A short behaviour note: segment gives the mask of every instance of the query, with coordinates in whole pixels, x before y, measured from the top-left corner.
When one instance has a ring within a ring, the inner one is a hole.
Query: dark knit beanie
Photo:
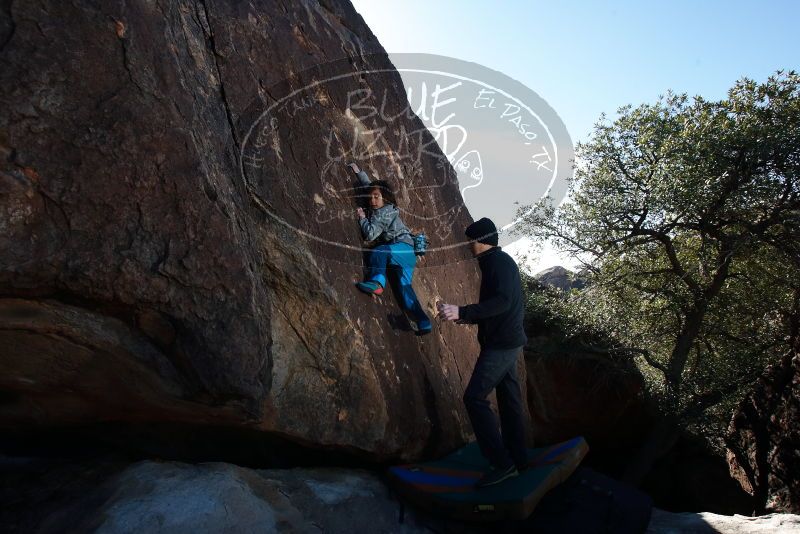
[[[488,218],[484,217],[474,222],[466,228],[465,235],[471,239],[476,240],[480,243],[496,246],[498,245],[498,236],[495,224]]]

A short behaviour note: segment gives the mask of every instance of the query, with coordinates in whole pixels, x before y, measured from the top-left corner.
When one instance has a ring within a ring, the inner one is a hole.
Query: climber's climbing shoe
[[[383,287],[378,283],[374,281],[365,281],[356,283],[356,287],[360,290],[366,293],[374,295],[381,295],[383,291]]]
[[[432,332],[432,327],[428,326],[427,328],[419,328],[415,331],[417,336],[422,336],[428,334]]]
[[[416,322],[410,319],[409,318],[409,323],[411,327],[414,331],[417,336],[422,336],[428,334],[432,332],[432,324],[428,321]]]

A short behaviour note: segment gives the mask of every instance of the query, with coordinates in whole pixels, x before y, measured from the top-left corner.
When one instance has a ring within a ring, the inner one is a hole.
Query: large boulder
[[[538,444],[554,443],[578,435],[583,435],[589,444],[593,457],[604,456],[610,465],[626,458],[612,459],[607,456],[631,450],[639,443],[650,420],[647,413],[643,378],[631,362],[621,358],[613,358],[600,349],[585,345],[578,341],[566,341],[553,333],[546,335],[530,335],[530,340],[525,352],[527,398],[532,425],[534,442]]]
[[[401,504],[376,474],[363,469],[309,468],[253,470],[225,463],[188,464],[177,462],[144,461],[128,465],[106,462],[49,466],[41,480],[34,486],[22,481],[16,493],[7,496],[15,510],[2,510],[3,531],[53,533],[66,531],[116,533],[152,532],[173,533],[219,532],[429,532],[427,518],[418,515],[412,509],[402,510]],[[34,465],[15,467],[22,472],[41,468]]]
[[[136,2],[46,2],[4,2],[0,18],[0,366],[0,425],[6,428],[65,426],[101,422],[175,422],[245,427],[311,446],[345,450],[375,459],[439,454],[468,440],[471,427],[460,400],[478,351],[473,327],[440,324],[429,337],[416,338],[391,292],[379,300],[357,293],[352,283],[363,275],[361,242],[345,162],[354,158],[371,173],[394,182],[414,230],[426,230],[437,249],[416,273],[414,284],[422,305],[432,314],[436,299],[465,302],[477,298],[478,270],[461,241],[471,218],[462,205],[456,178],[416,114],[403,112],[408,104],[402,81],[369,28],[348,2],[220,2],[199,0]],[[378,134],[384,115],[362,116],[348,105],[354,90],[371,106],[394,118],[391,127]],[[316,95],[283,107],[267,122],[263,111],[308,86]],[[336,84],[311,85],[337,74]]]
[[[800,470],[800,353],[791,350],[777,363],[767,368],[752,390],[739,405],[730,423],[726,440],[731,475],[739,482],[743,489],[755,497],[760,508],[775,511],[800,513],[800,480],[797,475]]]
[[[654,508],[646,534],[671,534],[678,533],[711,534],[747,534],[790,533],[800,531],[800,516],[789,514],[769,514],[761,516],[723,515],[705,512],[697,513],[686,512],[682,513],[675,513],[661,510]]]

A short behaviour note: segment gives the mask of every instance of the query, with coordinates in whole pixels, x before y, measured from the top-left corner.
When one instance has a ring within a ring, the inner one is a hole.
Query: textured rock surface
[[[70,532],[173,532],[426,532],[412,510],[408,510],[400,523],[400,506],[380,479],[371,472],[363,470],[323,469],[251,470],[224,463],[191,464],[147,461],[134,464],[116,472],[87,473],[85,466],[72,473],[74,478],[94,479],[96,487],[78,486],[72,481],[62,480],[59,501],[46,500],[37,504],[41,513],[20,513],[3,526],[21,531],[62,532],[69,525]],[[58,471],[50,471],[50,477],[56,476]],[[29,507],[31,502],[15,504]],[[40,493],[47,482],[40,484]]]
[[[800,423],[800,354],[793,350],[784,356],[780,362],[769,367],[748,396],[741,402],[731,421],[727,438],[728,458],[731,475],[738,480],[742,487],[756,498],[758,505],[768,510],[800,513]]]
[[[368,87],[387,97],[386,110],[399,114],[406,104],[401,80],[385,57],[364,55],[382,48],[350,3],[257,1],[246,3],[187,0],[172,2],[3,2],[0,12],[0,240],[0,424],[45,426],[104,421],[179,421],[253,427],[314,446],[330,446],[379,457],[437,454],[460,444],[471,432],[460,398],[478,352],[473,329],[447,324],[423,339],[413,336],[391,294],[378,301],[356,293],[351,283],[360,277],[360,253],[345,248],[341,258],[320,249],[316,236],[358,248],[360,239],[354,217],[308,224],[303,235],[293,231],[318,199],[326,200],[319,175],[324,171],[345,185],[343,166],[319,169],[326,156],[324,139],[334,137],[349,147],[360,132],[347,108],[347,90]],[[286,119],[269,139],[270,159],[257,172],[240,172],[244,137],[258,113],[288,91],[317,80],[310,66],[340,58],[352,70],[387,69],[379,78],[352,77],[320,95],[320,113]],[[478,272],[465,247],[451,247],[427,261],[438,265],[417,271],[414,284],[423,305],[431,310],[437,298],[466,303],[477,297]],[[436,188],[408,190],[401,179],[399,197],[418,218],[411,226],[437,236],[434,245],[457,244],[471,218],[462,210],[434,228],[426,219],[461,203],[455,179]],[[436,174],[437,157],[421,158],[408,165],[392,150],[401,140],[393,129],[384,144],[340,156],[354,157],[373,174],[394,179],[403,174],[423,182]],[[395,119],[408,131],[423,127],[414,115]],[[426,130],[420,138],[407,138],[406,154],[431,137]],[[353,213],[357,204],[344,197],[333,207]]]
[[[250,471],[226,464],[210,464],[195,466],[180,464],[158,464],[147,462],[130,467],[114,484],[121,490],[95,516],[103,519],[96,531],[109,533],[136,532],[280,532],[425,532],[411,513],[400,524],[398,502],[392,499],[386,486],[374,475],[365,471],[326,470],[278,470]]]
[[[649,534],[675,534],[682,533],[705,534],[753,534],[794,533],[800,532],[800,516],[789,514],[770,514],[762,516],[753,517],[738,515],[729,516],[710,513],[672,513],[653,508],[650,525],[646,531]]]
[[[640,488],[651,496],[660,508],[671,511],[711,512],[723,515],[751,515],[755,509],[755,502],[730,475],[728,465],[723,455],[716,451],[709,450],[706,444],[696,438],[681,436],[669,452],[655,462],[652,468],[642,482]]]
[[[529,336],[530,340],[525,352],[528,403],[535,443],[553,443],[578,435],[585,437],[594,453],[623,449],[637,444],[647,423],[644,407],[642,377],[631,365],[614,361],[602,354],[591,353],[576,346],[571,351],[569,346],[545,336]]]

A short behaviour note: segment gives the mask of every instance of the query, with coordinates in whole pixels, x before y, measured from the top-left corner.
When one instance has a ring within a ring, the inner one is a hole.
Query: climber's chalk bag
[[[428,242],[424,232],[422,232],[413,236],[414,248],[415,255],[419,256],[423,256],[427,253]]]

